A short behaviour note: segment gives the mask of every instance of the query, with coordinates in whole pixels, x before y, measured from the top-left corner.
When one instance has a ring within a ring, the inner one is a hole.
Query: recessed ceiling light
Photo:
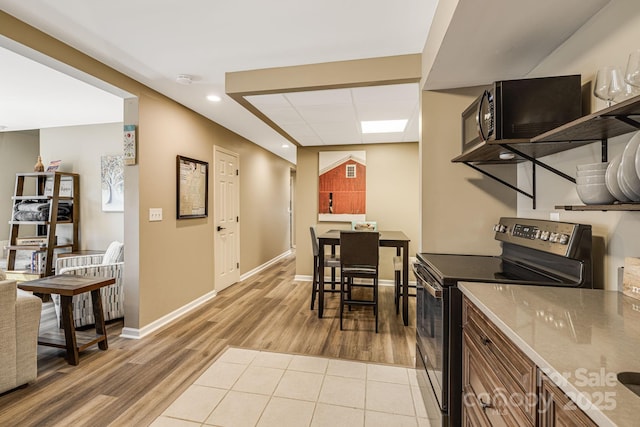
[[[389,120],[367,121],[361,121],[362,133],[389,133],[404,132],[408,121],[409,120],[403,119],[401,120]]]
[[[285,143],[284,143],[280,146],[283,148],[289,148],[289,144]]]
[[[212,102],[219,102],[221,101],[221,97],[217,95],[211,94],[206,97],[207,99],[208,100]]]

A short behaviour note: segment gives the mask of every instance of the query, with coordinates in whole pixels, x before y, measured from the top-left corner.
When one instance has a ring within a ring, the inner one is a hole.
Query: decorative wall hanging
[[[124,162],[125,165],[136,165],[136,125],[124,125],[124,142],[123,144]]]
[[[319,152],[319,193],[318,206],[319,212],[318,221],[336,221],[343,222],[364,221],[366,212],[366,151],[332,151],[332,152]]]
[[[102,210],[106,212],[124,212],[124,165],[123,156],[119,155],[115,156],[111,155],[101,156],[101,181],[102,203]]]
[[[208,164],[209,163],[177,155],[177,219],[194,218],[200,218],[207,217],[208,213]]]

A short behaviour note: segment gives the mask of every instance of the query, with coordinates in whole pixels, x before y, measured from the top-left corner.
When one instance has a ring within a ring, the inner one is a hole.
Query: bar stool
[[[403,295],[402,286],[402,280],[403,261],[401,256],[393,256],[394,276],[394,298],[396,309],[396,314],[399,314],[400,299]],[[417,262],[417,257],[409,257],[409,269],[411,269],[411,266]],[[408,296],[412,297],[416,296],[415,292],[413,293],[409,293]],[[409,284],[409,288],[415,289],[417,286]]]
[[[325,285],[330,284],[332,289],[326,289],[323,291],[332,293],[339,292],[339,290],[335,289],[335,285],[339,283],[335,278],[335,273],[336,269],[340,268],[340,258],[333,255],[325,255],[324,259],[321,264],[319,257],[319,245],[314,226],[310,226],[310,230],[312,246],[314,267],[312,281],[312,289],[310,310],[313,310],[315,305],[316,296],[319,289],[319,282],[320,274],[324,274],[324,268],[331,268],[332,274],[332,280],[323,282]]]
[[[343,330],[343,314],[345,306],[360,305],[373,307],[375,318],[375,331],[378,332],[378,276],[379,254],[379,233],[368,231],[340,231],[340,254],[341,274],[340,297],[340,330]],[[373,294],[371,299],[353,299],[351,291],[354,278],[367,279],[372,281]]]

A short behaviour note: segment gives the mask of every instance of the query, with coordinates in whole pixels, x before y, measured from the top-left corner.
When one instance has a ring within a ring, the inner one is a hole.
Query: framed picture
[[[346,222],[365,221],[366,215],[366,151],[325,151],[319,152],[318,203],[318,221]]]
[[[101,156],[101,181],[102,203],[102,211],[107,212],[124,212],[124,163],[122,155]]]
[[[136,165],[136,125],[124,125],[123,134],[124,138],[123,143],[123,154],[124,152],[123,163],[125,165]]]
[[[177,219],[198,218],[208,217],[208,163],[194,159],[178,155],[177,158]]]

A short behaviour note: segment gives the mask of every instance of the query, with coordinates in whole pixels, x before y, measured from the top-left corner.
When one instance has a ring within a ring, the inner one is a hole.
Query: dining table
[[[403,265],[401,278],[402,282],[402,313],[403,321],[405,326],[409,325],[408,312],[408,306],[409,268],[409,244],[410,240],[403,231],[378,231],[380,236],[379,243],[379,247],[392,247],[396,248],[396,256],[401,256]],[[336,255],[336,249],[340,244],[340,229],[333,229],[318,235],[319,251],[318,258],[323,261],[325,254],[325,247],[329,246],[332,255]],[[322,319],[324,307],[324,274],[319,274],[318,305],[318,317]],[[332,272],[332,277],[334,277],[335,272]]]

